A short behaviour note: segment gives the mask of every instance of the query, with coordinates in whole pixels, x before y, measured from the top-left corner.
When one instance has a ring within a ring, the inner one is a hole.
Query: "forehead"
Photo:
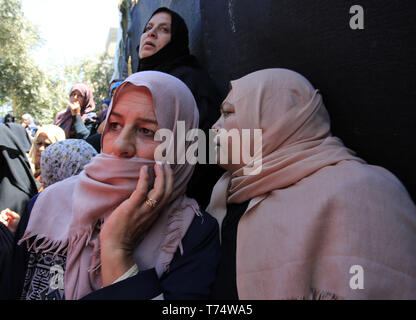
[[[48,144],[48,140],[50,144],[50,141],[46,133],[42,132],[41,132],[38,137],[37,140],[37,142],[47,142]]]
[[[82,94],[78,89],[74,89],[76,90],[71,91],[71,95],[75,94],[79,95],[83,95]]]
[[[155,119],[154,112],[153,99],[150,90],[145,87],[138,87],[131,84],[126,84],[120,92],[112,108],[111,113],[112,114],[116,113],[118,115],[127,117],[136,116],[152,115]]]
[[[157,24],[161,24],[163,23],[171,25],[171,16],[169,13],[165,12],[159,12],[152,16],[148,23]]]

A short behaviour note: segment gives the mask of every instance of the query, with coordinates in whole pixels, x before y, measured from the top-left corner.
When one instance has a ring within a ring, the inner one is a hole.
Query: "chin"
[[[146,58],[151,56],[157,52],[153,50],[149,51],[151,50],[145,50],[145,51],[139,54],[140,59]]]

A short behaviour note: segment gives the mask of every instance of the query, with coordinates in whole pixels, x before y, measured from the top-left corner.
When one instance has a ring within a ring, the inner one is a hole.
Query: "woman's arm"
[[[142,167],[136,189],[129,198],[119,205],[113,212],[104,224],[100,234],[101,256],[101,269],[103,286],[110,285],[134,265],[133,252],[136,245],[143,237],[157,219],[163,207],[169,198],[173,187],[173,174],[172,170],[168,164],[155,164],[155,171],[156,176],[153,189],[149,191],[150,179],[147,166]],[[159,202],[153,207],[145,202],[149,199],[157,200]]]
[[[207,299],[210,297],[211,291],[215,278],[220,256],[219,230],[217,221],[205,212],[202,217],[196,216],[182,241],[183,249],[183,255],[177,250],[171,263],[168,270],[158,279],[155,269],[142,270],[136,275],[93,292],[82,299],[87,300],[138,300],[153,299],[157,297],[162,297],[167,300],[174,300],[187,299],[192,300]]]
[[[83,121],[81,115],[77,114],[78,115],[73,116],[73,125],[75,132],[75,138],[80,139],[86,139],[90,136],[91,132],[91,128],[88,128]]]

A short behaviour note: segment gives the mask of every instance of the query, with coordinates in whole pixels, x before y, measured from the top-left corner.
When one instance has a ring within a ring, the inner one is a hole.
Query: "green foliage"
[[[57,104],[62,98],[57,89],[63,86],[53,81],[35,62],[30,56],[31,50],[42,44],[38,30],[24,17],[19,0],[0,0],[0,104],[10,103],[17,121],[20,121],[21,114],[28,113],[44,122],[50,122],[57,109]]]
[[[97,107],[101,107],[101,102],[107,98],[109,82],[113,71],[112,59],[105,55],[92,58],[86,58],[82,61],[72,65],[66,66],[64,70],[51,69],[46,71],[36,64],[31,55],[32,50],[41,45],[42,41],[36,28],[24,17],[19,0],[0,0],[0,105],[11,104],[16,121],[20,121],[21,115],[27,113],[40,120],[41,124],[51,123],[55,114],[65,108],[68,100],[69,87],[77,81],[81,81],[90,85],[94,91],[94,96]]]

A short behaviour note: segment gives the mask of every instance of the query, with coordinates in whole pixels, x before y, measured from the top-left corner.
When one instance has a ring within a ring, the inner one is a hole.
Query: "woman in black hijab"
[[[156,10],[146,24],[142,34],[138,48],[139,60],[138,71],[154,70],[168,73],[178,78],[186,84],[192,92],[196,101],[199,111],[200,117],[199,128],[203,130],[208,139],[208,131],[220,116],[220,106],[222,99],[217,89],[207,73],[200,65],[195,57],[191,55],[189,50],[188,29],[185,22],[182,17],[175,12],[167,8],[163,7]],[[218,166],[197,164],[195,170],[193,177],[188,185],[188,190],[187,195],[197,200],[201,207],[205,208],[208,203],[212,188],[223,172]],[[208,162],[208,145],[207,147],[207,164]]]
[[[28,217],[24,214],[27,202],[37,193],[37,185],[30,168],[29,162],[22,147],[21,143],[10,128],[3,124],[0,124],[0,211],[9,209],[20,214],[23,221]],[[0,221],[0,299],[5,298],[6,290],[5,281],[7,281],[5,274],[5,270],[12,258],[14,241],[13,231]]]

